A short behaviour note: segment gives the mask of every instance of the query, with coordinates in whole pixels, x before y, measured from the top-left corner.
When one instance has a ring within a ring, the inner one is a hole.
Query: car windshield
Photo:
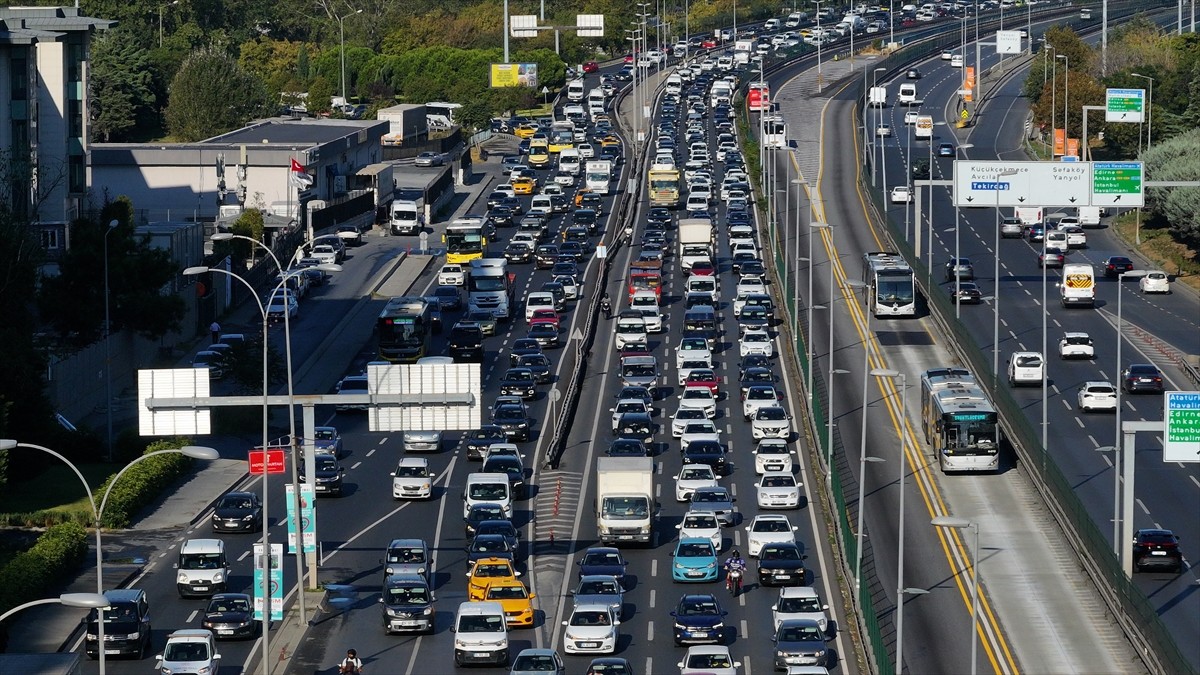
[[[764,388],[752,387],[747,393],[746,400],[765,400],[772,401],[777,399],[775,391],[771,388]]]
[[[692,502],[716,503],[725,502],[730,501],[728,495],[722,490],[699,490],[693,494]]]
[[[612,595],[620,593],[614,581],[602,580],[589,580],[581,583],[577,591],[576,595]]]
[[[801,641],[822,640],[819,627],[812,625],[804,625],[792,626],[786,625],[781,628],[777,637],[777,642],[794,642]]]
[[[422,586],[402,586],[388,588],[386,592],[388,604],[429,604],[429,594],[426,588]]]
[[[689,657],[687,661],[687,667],[695,669],[714,669],[718,668],[727,669],[732,668],[732,663],[730,657],[725,654],[696,654]]]
[[[457,628],[457,633],[498,633],[506,631],[505,620],[502,616],[496,615],[470,615],[460,617]]]
[[[497,505],[489,505],[482,507],[475,507],[470,512],[470,517],[479,520],[496,519],[503,518],[503,508]]]
[[[709,529],[717,527],[717,522],[714,516],[688,516],[684,518],[683,527],[689,529]]]
[[[762,483],[762,487],[791,487],[795,485],[795,479],[791,476],[764,476]]]
[[[475,483],[470,486],[468,494],[470,499],[478,501],[493,501],[507,498],[508,494],[508,488],[507,484],[490,483]]]
[[[813,597],[794,597],[781,599],[778,605],[778,611],[782,613],[809,613],[822,611],[820,604],[818,599]]]
[[[208,645],[204,642],[171,642],[169,641],[163,654],[163,661],[174,662],[205,661],[210,658]]]
[[[703,544],[697,543],[681,543],[678,547],[676,553],[677,557],[704,557],[714,555],[711,545],[707,543]]]
[[[197,570],[213,570],[221,568],[221,556],[218,552],[208,554],[181,554],[179,567],[182,569]]]
[[[619,554],[612,552],[590,552],[586,554],[583,559],[583,564],[593,566],[598,565],[613,566],[617,566],[622,564],[621,558]]]
[[[327,440],[329,441],[336,440],[336,431],[329,429],[319,429],[314,431],[314,438],[317,440]]]
[[[608,612],[594,611],[577,611],[571,616],[570,625],[575,626],[606,626],[611,625],[611,620]]]
[[[212,600],[206,611],[212,613],[249,612],[251,608],[249,601],[243,598],[231,597],[220,597]]]
[[[779,421],[787,418],[784,412],[781,408],[760,408],[757,413],[757,420]]]
[[[415,547],[408,547],[404,548],[388,549],[387,562],[392,563],[418,563],[425,562],[425,554],[423,549]]]
[[[394,477],[427,477],[429,474],[428,470],[422,466],[402,466],[404,465],[398,467]]]
[[[800,559],[798,550],[789,546],[779,547],[770,546],[772,547],[764,547],[760,553],[760,560],[798,560]]]
[[[552,656],[539,654],[532,655],[520,654],[515,660],[512,667],[512,672],[556,672],[558,668],[554,658]]]
[[[221,499],[216,508],[221,509],[248,509],[252,508],[252,503],[250,497],[238,496],[226,496]]]
[[[511,567],[506,563],[492,563],[483,562],[475,564],[473,576],[482,578],[501,577],[509,577],[513,576]]]
[[[714,601],[708,600],[684,600],[681,604],[678,614],[683,616],[712,615],[718,613],[718,609]]]
[[[781,533],[790,531],[790,526],[785,520],[773,519],[761,519],[755,522],[753,528],[753,532]]]
[[[498,537],[494,538],[490,537],[477,536],[472,543],[470,551],[478,553],[486,553],[507,552],[508,548],[507,541],[502,537]]]
[[[487,600],[503,600],[526,599],[528,595],[523,585],[503,585],[501,586],[494,586],[490,587],[486,595]]]

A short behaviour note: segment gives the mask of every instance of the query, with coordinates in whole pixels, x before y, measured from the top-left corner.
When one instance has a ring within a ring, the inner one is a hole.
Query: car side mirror
[[[212,660],[219,660],[221,659],[221,655],[219,654],[214,654],[212,658],[214,659]]]
[[[568,626],[569,624],[569,622],[565,620],[564,620],[560,623],[564,626]]]

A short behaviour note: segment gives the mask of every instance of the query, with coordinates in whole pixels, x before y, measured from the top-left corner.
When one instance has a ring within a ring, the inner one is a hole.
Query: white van
[[[1053,251],[1067,252],[1069,248],[1067,232],[1057,229],[1046,231],[1044,237],[1044,246],[1047,252]]]
[[[1010,386],[1031,385],[1039,385],[1043,383],[1045,363],[1041,353],[1036,352],[1018,351],[1011,355],[1008,366],[1008,379]]]
[[[566,96],[568,101],[577,102],[583,101],[585,97],[585,84],[583,80],[580,79],[571,81],[567,85],[567,92]]]
[[[694,293],[703,293],[709,295],[713,300],[715,306],[719,301],[719,293],[715,276],[690,275],[686,281],[685,292],[689,294]]]
[[[593,89],[588,93],[587,100],[587,105],[589,113],[592,117],[604,113],[606,109],[606,97],[602,88],[597,87]]]
[[[664,86],[666,94],[676,96],[681,94],[683,81],[681,76],[673,73],[666,80]]]
[[[177,568],[177,590],[180,598],[195,597],[208,597],[225,591],[229,576],[229,566],[226,558],[224,542],[219,539],[190,539],[184,541],[179,550]]]
[[[582,170],[583,166],[582,158],[578,149],[574,148],[563,149],[559,154],[559,159],[558,170],[573,175],[578,176]]]
[[[425,225],[425,217],[416,201],[396,200],[391,205],[389,224],[391,235],[414,235],[419,233]]]
[[[915,103],[917,99],[917,89],[915,84],[908,83],[900,84],[898,95],[898,101],[900,105],[911,105]]]
[[[461,603],[455,617],[451,630],[454,634],[454,662],[457,667],[478,663],[489,663],[507,668],[508,656],[507,622],[503,606],[497,601],[469,601]]]
[[[508,476],[502,473],[472,473],[468,475],[463,494],[464,503],[463,516],[467,517],[472,507],[478,504],[487,503],[498,504],[502,506],[506,517],[511,517],[512,511],[512,496]]]
[[[534,195],[531,201],[528,213],[542,212],[549,216],[553,215],[553,202],[550,195],[546,194]]]
[[[566,119],[578,126],[587,122],[588,113],[582,104],[571,104],[563,107],[563,114]]]

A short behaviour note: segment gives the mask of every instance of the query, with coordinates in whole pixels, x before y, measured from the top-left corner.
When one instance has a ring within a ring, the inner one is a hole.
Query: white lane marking
[[[192,624],[199,613],[199,609],[192,611],[184,623],[189,625]]]
[[[658,573],[658,563],[657,559],[652,559],[651,564],[651,576],[656,577]]]
[[[653,609],[656,605],[656,590],[651,588],[649,598],[649,607]]]
[[[362,463],[361,461],[355,463],[351,466],[351,470],[354,470],[360,467]]]
[[[1076,416],[1075,420],[1080,428],[1085,428],[1085,425],[1081,418],[1077,417]]]
[[[652,641],[654,636],[654,623],[652,620],[647,622],[647,642]]]
[[[652,664],[653,662],[653,657],[646,657],[646,668],[644,672],[649,673],[654,673]]]
[[[1194,476],[1189,476],[1192,482],[1199,488],[1200,488],[1200,480],[1198,480],[1196,476],[1192,475]]]
[[[366,457],[370,457],[375,453],[377,449],[373,448],[366,453]]]
[[[1150,512],[1145,505],[1140,498],[1134,500],[1145,515],[1150,515]]]
[[[742,619],[740,622],[740,626],[741,632],[738,637],[741,639],[748,639],[748,625],[746,620]]]
[[[242,561],[249,556],[251,552],[250,550],[246,550],[237,558],[237,562],[241,562]]]

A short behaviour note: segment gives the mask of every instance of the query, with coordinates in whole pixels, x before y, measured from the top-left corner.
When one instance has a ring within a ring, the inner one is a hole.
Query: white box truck
[[[381,144],[385,146],[393,146],[416,145],[424,141],[428,136],[427,112],[425,104],[399,104],[377,110],[377,120],[390,122],[388,131],[381,139]]]
[[[1084,206],[1078,208],[1079,223],[1082,228],[1099,228],[1101,225],[1101,218],[1102,216],[1101,207],[1095,206]]]
[[[611,181],[613,165],[611,161],[607,160],[589,160],[585,166],[585,187],[599,195],[605,195],[609,194],[609,185]]]
[[[690,271],[693,264],[701,259],[712,260],[713,250],[713,225],[711,220],[703,218],[690,218],[680,220],[678,226],[678,237],[679,259],[680,265],[683,271]]]
[[[1062,271],[1062,281],[1060,285],[1060,299],[1063,307],[1081,306],[1094,307],[1095,299],[1095,273],[1091,264],[1083,263],[1070,263],[1064,265]]]
[[[653,474],[654,463],[652,458],[624,457],[597,458],[597,491],[596,514],[599,537],[602,544],[639,542],[646,543],[651,541],[653,521],[657,506],[654,500]]]

